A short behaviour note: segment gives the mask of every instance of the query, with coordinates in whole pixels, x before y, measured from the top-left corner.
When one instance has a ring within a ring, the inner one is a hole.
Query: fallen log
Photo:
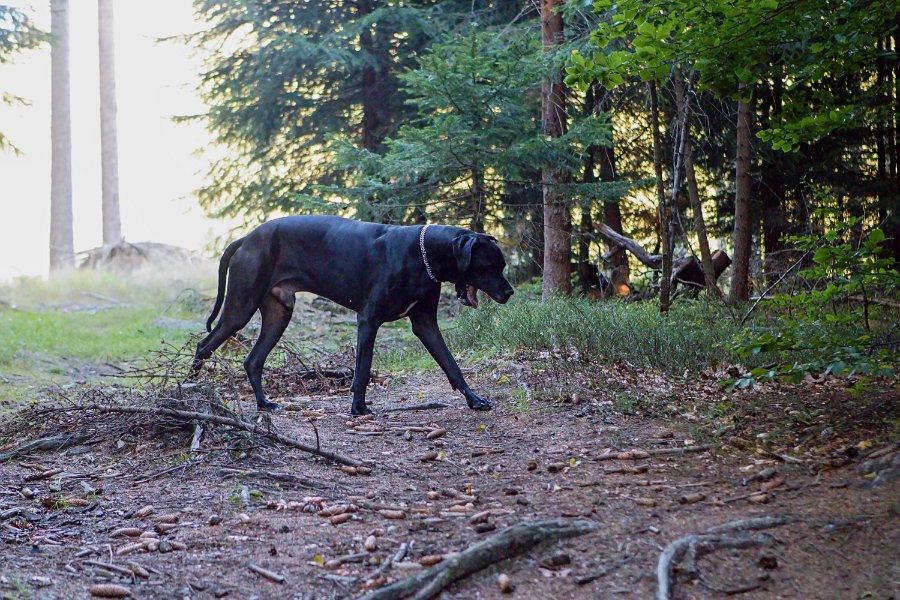
[[[473,574],[493,564],[531,550],[537,545],[544,542],[555,542],[566,538],[580,536],[596,530],[600,525],[594,521],[547,520],[522,523],[508,528],[488,539],[471,547],[459,554],[447,559],[416,575],[399,581],[363,596],[360,600],[397,600],[411,597],[415,600],[426,600],[437,595],[450,584]]]

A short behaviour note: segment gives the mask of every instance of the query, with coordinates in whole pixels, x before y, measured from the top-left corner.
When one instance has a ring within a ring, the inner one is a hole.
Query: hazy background
[[[205,161],[193,154],[210,142],[204,126],[198,122],[174,124],[171,116],[200,113],[205,109],[195,91],[201,61],[180,41],[157,42],[158,38],[193,32],[203,26],[195,21],[190,0],[156,0],[152,2],[116,2],[115,9],[120,194],[123,231],[127,241],[157,241],[200,251],[218,235],[226,234],[233,223],[207,219],[191,194],[202,182]],[[15,56],[14,65],[0,65],[0,79],[4,90],[32,101],[29,107],[0,105],[0,129],[25,154],[0,153],[0,281],[23,275],[47,276],[49,258],[50,170],[50,47],[46,46]],[[97,3],[93,0],[70,0],[74,239],[76,253],[101,245],[101,194],[97,14]],[[6,1],[30,12],[39,28],[49,32],[49,2]]]

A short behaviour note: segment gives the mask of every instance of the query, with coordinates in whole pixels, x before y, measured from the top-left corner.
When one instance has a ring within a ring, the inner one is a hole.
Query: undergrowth
[[[453,328],[448,332],[452,347],[491,349],[498,351],[531,350],[555,350],[574,351],[587,358],[606,360],[623,359],[635,365],[658,368],[670,372],[705,369],[718,360],[731,361],[735,359],[729,346],[740,328],[724,308],[700,301],[676,303],[667,317],[662,317],[654,303],[630,303],[617,301],[595,302],[584,298],[554,299],[544,302],[536,300],[515,298],[504,306],[486,302],[476,311],[466,311],[457,318]]]

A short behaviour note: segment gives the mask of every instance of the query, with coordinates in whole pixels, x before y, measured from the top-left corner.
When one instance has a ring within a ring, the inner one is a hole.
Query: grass
[[[677,303],[666,317],[660,316],[654,303],[596,302],[581,298],[544,301],[517,298],[504,306],[486,302],[478,311],[466,311],[460,315],[450,336],[453,346],[503,351],[516,350],[537,350],[560,351],[568,356],[612,361],[620,358],[638,366],[655,367],[674,373],[707,368],[716,360],[731,360],[729,346],[739,328],[722,309],[698,302]]]
[[[177,273],[145,270],[134,275],[91,271],[73,271],[47,281],[31,278],[23,278],[0,286],[0,401],[21,400],[34,396],[33,390],[46,385],[91,379],[99,372],[110,370],[106,363],[140,362],[164,342],[179,346],[184,344],[191,334],[201,331],[208,303],[198,289],[186,286],[195,274],[190,267]]]

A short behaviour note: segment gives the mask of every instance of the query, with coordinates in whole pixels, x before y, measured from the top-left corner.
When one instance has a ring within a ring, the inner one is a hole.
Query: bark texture
[[[51,272],[74,266],[72,191],[70,75],[69,77],[69,0],[51,0],[51,32],[53,39],[51,55],[51,203],[49,251]]]
[[[569,207],[560,186],[568,181],[567,173],[558,165],[546,165],[542,171],[544,239],[543,299],[558,294],[571,294],[571,251],[570,234],[571,227]],[[561,71],[554,71],[542,82],[542,133],[549,138],[561,137],[566,131],[566,91]],[[546,53],[555,52],[563,41],[563,22],[561,14],[555,10],[562,6],[562,0],[541,0],[541,25],[543,46]]]

